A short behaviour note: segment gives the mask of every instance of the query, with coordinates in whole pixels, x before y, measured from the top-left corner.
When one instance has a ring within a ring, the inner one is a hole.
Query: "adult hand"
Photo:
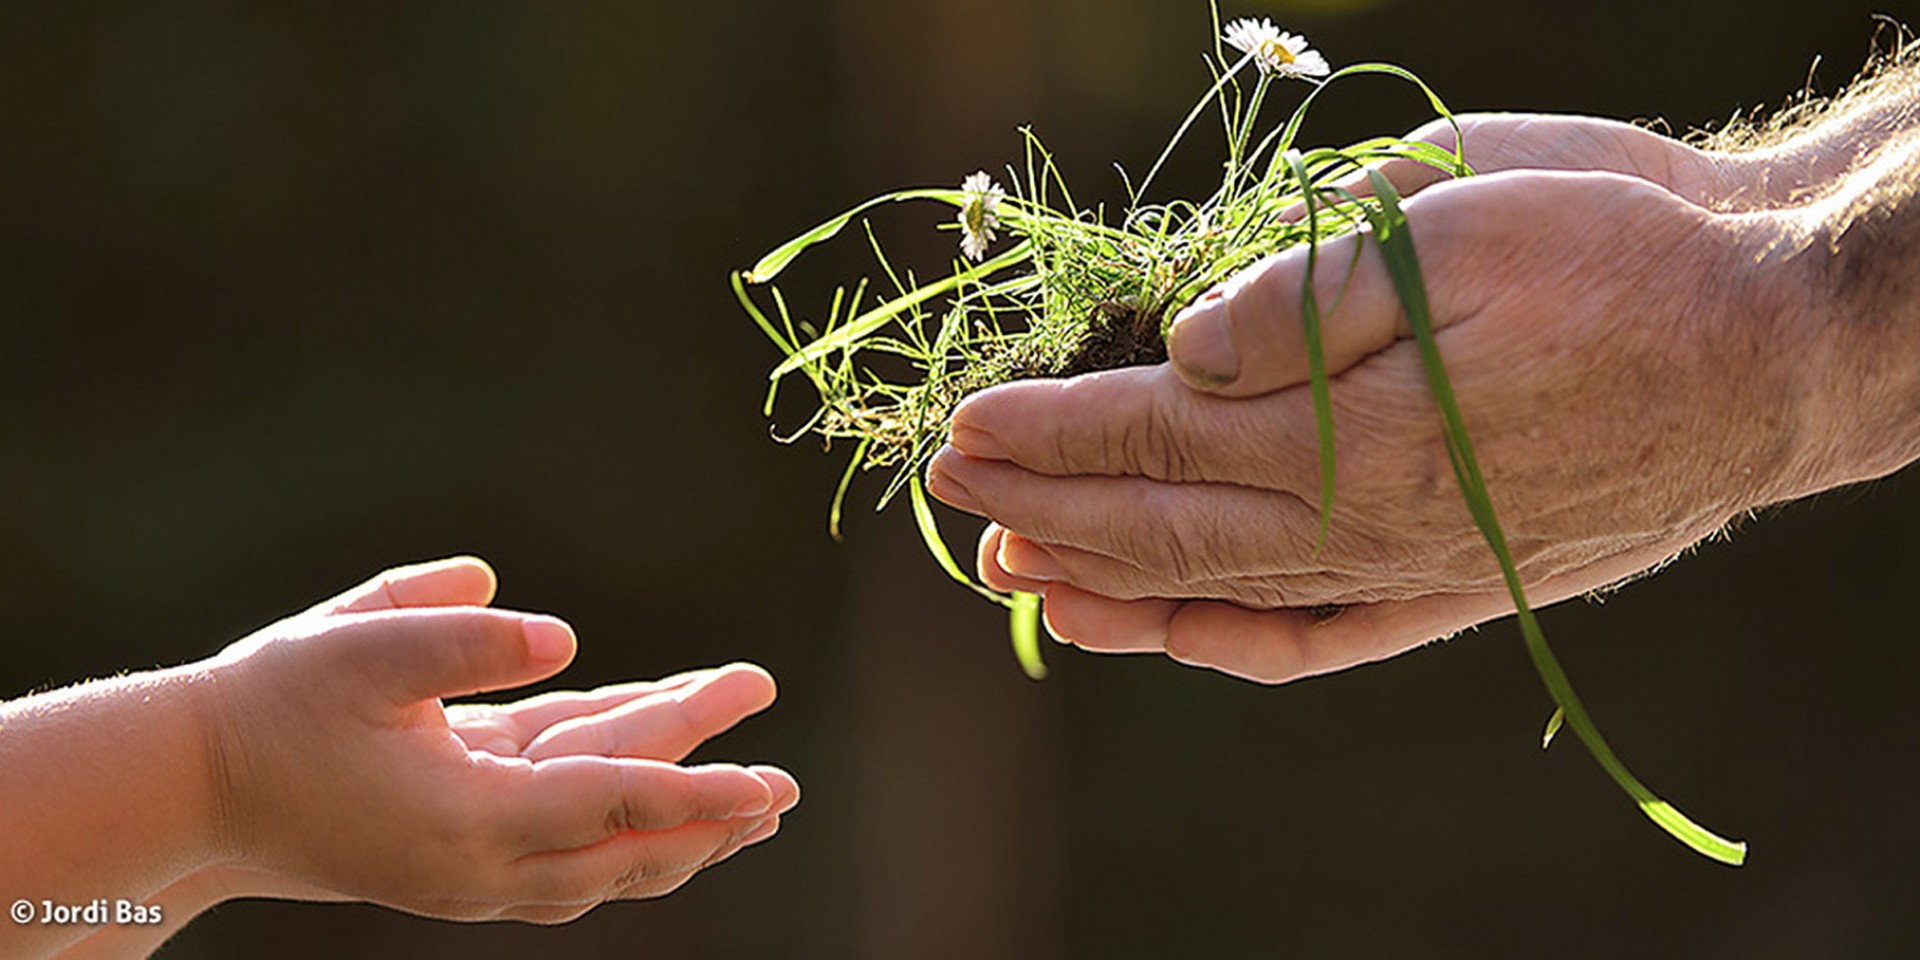
[[[1377,250],[1363,250],[1350,283],[1344,275],[1356,237],[1323,246],[1316,286],[1324,317],[1339,466],[1328,542],[1316,551],[1320,473],[1298,305],[1305,251],[1283,253],[1248,270],[1183,313],[1170,332],[1171,365],[1007,385],[973,396],[956,411],[950,446],[933,461],[929,490],[953,505],[995,518],[981,545],[981,574],[993,587],[1045,592],[1051,632],[1092,650],[1165,651],[1177,659],[1272,683],[1381,658],[1513,610],[1493,561],[1457,491],[1419,358]],[[1858,366],[1867,344],[1833,333],[1822,304],[1833,283],[1807,211],[1735,211],[1741,167],[1624,125],[1572,118],[1485,117],[1466,121],[1468,159],[1486,175],[1424,188],[1406,202],[1451,379],[1531,600],[1538,606],[1602,587],[1667,559],[1749,508],[1893,469],[1905,461],[1861,437],[1901,435],[1890,417],[1842,408],[1821,378]],[[1409,164],[1390,172],[1411,190],[1422,186],[1422,172]],[[1547,164],[1562,170],[1503,169],[1504,164]]]

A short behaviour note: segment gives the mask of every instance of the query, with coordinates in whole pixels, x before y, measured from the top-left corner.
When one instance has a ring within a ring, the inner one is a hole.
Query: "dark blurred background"
[[[1920,575],[1920,480],[1910,475],[1785,508],[1602,605],[1553,608],[1544,622],[1604,729],[1643,778],[1711,826],[1753,842],[1750,865],[1730,871],[1690,854],[1645,822],[1573,742],[1542,756],[1536,738],[1550,707],[1510,622],[1364,670],[1269,690],[1151,658],[1100,659],[1052,648],[1053,678],[1031,684],[1009,656],[1000,612],[953,586],[922,556],[906,512],[853,510],[844,546],[824,532],[838,459],[772,443],[758,407],[775,354],[731,301],[726,273],[865,195],[1018,161],[1017,124],[1033,123],[1089,201],[1121,196],[1112,161],[1141,172],[1204,85],[1210,23],[1202,0],[794,0],[782,4],[180,3],[5,5],[0,21],[0,696],[198,656],[390,564],[473,551],[502,572],[502,604],[565,614],[584,646],[564,685],[583,686],[748,657],[782,679],[782,702],[700,756],[785,763],[807,790],[782,834],[661,901],[609,906],[566,928],[443,924],[361,906],[230,903],[192,925],[164,956],[871,958],[1294,956],[1892,957],[1920,953],[1920,791],[1914,594]],[[1813,85],[1829,92],[1861,64],[1879,11],[1920,22],[1915,2],[1235,2],[1224,15],[1273,15],[1340,63],[1383,58],[1416,69],[1457,108],[1577,111],[1699,128]],[[1330,94],[1305,139],[1336,144],[1425,120],[1419,97],[1386,80],[1359,80]],[[811,305],[859,250],[821,254],[794,289]],[[895,246],[902,258],[937,269],[953,238],[926,230]],[[1203,193],[1216,163],[1203,149],[1176,166],[1168,190]],[[977,527],[943,511],[956,542]]]

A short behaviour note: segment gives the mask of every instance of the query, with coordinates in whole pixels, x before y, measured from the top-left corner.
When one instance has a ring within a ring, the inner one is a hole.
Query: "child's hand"
[[[495,588],[492,572],[477,560],[461,559],[390,571],[367,584],[234,644],[213,661],[208,709],[220,809],[215,839],[228,862],[212,869],[228,894],[371,900],[408,911],[450,918],[564,922],[605,901],[663,895],[743,846],[770,837],[799,794],[796,782],[777,767],[675,766],[700,743],[773,702],[772,678],[755,666],[733,665],[660,681],[546,695],[507,705],[441,705],[440,698],[526,685],[558,673],[574,655],[574,634],[558,619],[484,608]]]

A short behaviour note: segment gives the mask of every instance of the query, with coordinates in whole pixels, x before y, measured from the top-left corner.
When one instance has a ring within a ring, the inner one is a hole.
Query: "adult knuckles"
[[[1124,555],[1148,572],[1164,577],[1183,589],[1226,577],[1241,552],[1249,525],[1223,515],[1221,511],[1200,506],[1194,491],[1177,486],[1156,484],[1142,487],[1134,499],[1134,507],[1116,521],[1115,537]]]
[[[1108,447],[1118,452],[1117,465],[1123,472],[1175,483],[1191,482],[1203,479],[1188,447],[1193,429],[1193,418],[1182,406],[1157,394],[1133,416],[1124,421],[1116,435],[1110,435]]]

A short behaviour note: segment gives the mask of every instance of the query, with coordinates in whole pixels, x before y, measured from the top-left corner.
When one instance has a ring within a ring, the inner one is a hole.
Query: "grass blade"
[[[1545,728],[1541,742],[1541,747],[1544,751],[1549,748],[1553,740],[1563,725],[1565,717],[1564,710],[1556,707]]]
[[[757,284],[771,281],[789,264],[808,248],[832,239],[857,215],[871,208],[885,203],[921,199],[939,199],[951,201],[960,191],[949,189],[921,188],[894,192],[870,199],[796,237],[761,258],[746,274],[747,282]]]
[[[1048,671],[1041,656],[1039,639],[1041,603],[1038,595],[1025,592],[1017,592],[1013,594],[1010,612],[1010,630],[1014,652],[1025,673],[1031,680],[1044,680]]]
[[[1002,254],[977,266],[924,286],[873,308],[791,354],[768,377],[775,380],[855,344],[876,331],[896,316],[957,287],[965,281],[981,277],[1021,262],[1032,253],[1032,241],[1025,241]]]
[[[838,542],[843,539],[841,525],[845,497],[855,474],[864,462],[871,443],[871,438],[863,438],[856,448],[845,469],[834,494],[829,511],[829,532],[832,539]]]
[[[1004,606],[1012,607],[1016,601],[976,583],[962,571],[954,559],[939,530],[921,480],[916,474],[907,483],[914,518],[928,552],[947,575],[975,592]]]
[[[1315,274],[1319,242],[1317,193],[1299,152],[1288,150],[1285,159],[1301,187],[1309,229],[1305,280],[1302,284],[1302,315],[1308,358],[1311,398],[1316,422],[1321,474],[1320,519],[1315,555],[1323,551],[1330,529],[1336,469],[1329,377],[1326,370],[1320,312],[1312,279]]]

